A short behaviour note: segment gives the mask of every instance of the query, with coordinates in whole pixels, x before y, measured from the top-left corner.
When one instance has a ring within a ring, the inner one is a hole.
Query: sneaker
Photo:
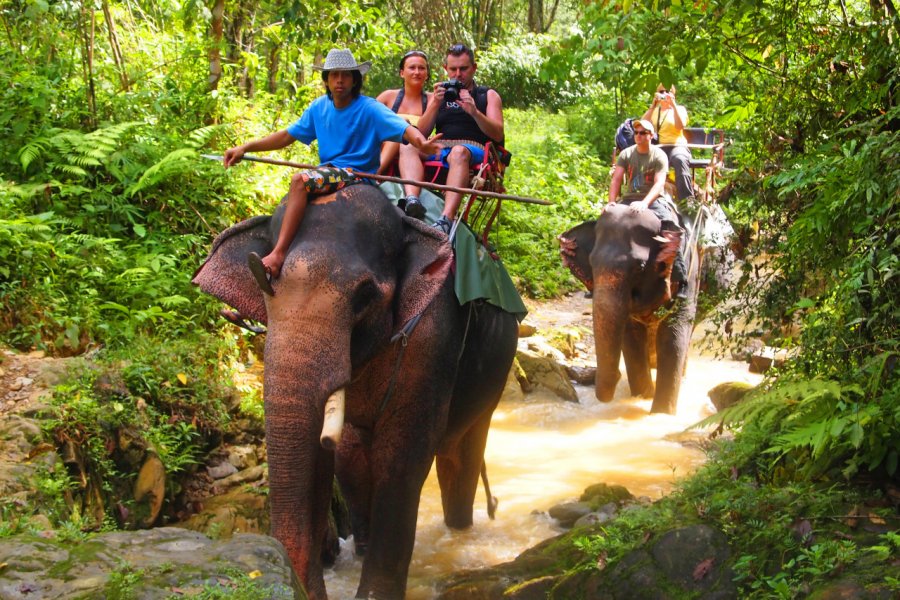
[[[449,235],[452,228],[452,222],[446,218],[448,217],[442,215],[432,226],[443,231],[447,235]]]
[[[421,203],[417,196],[410,195],[406,197],[406,200],[404,210],[406,215],[412,218],[415,218],[420,220],[424,218],[426,211],[425,207]]]

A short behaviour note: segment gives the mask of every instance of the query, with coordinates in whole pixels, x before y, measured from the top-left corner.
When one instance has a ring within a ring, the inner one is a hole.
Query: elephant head
[[[376,187],[355,184],[333,195],[316,198],[310,204],[288,254],[280,276],[273,282],[275,296],[263,296],[246,265],[249,251],[265,254],[270,250],[279,230],[284,202],[272,217],[257,217],[234,226],[217,236],[210,254],[192,280],[204,290],[238,309],[245,315],[269,324],[265,352],[264,391],[273,534],[285,545],[295,569],[313,599],[326,597],[320,560],[334,473],[334,454],[319,445],[326,400],[352,386],[354,379],[365,379],[365,367],[392,347],[390,340],[400,327],[453,289],[446,283],[453,256],[444,236],[420,222],[403,216]],[[352,406],[348,395],[348,413],[362,414],[366,407]],[[375,421],[371,412],[362,418]]]
[[[672,265],[681,240],[681,230],[664,230],[658,217],[648,210],[637,211],[620,204],[606,206],[599,219],[583,223],[559,236],[564,264],[593,292],[593,321],[597,358],[596,395],[599,400],[606,402],[612,399],[619,377],[619,360],[624,349],[633,394],[652,395],[653,387],[648,368],[646,381],[632,381],[632,355],[647,351],[646,328],[637,327],[634,322],[651,320],[655,311],[670,299],[670,277]],[[643,340],[632,338],[643,335]]]

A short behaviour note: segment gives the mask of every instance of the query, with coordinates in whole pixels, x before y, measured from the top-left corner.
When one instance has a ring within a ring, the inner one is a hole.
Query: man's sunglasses
[[[635,131],[634,134],[635,136],[642,135],[652,135],[651,132],[644,130],[638,130],[640,131]]]

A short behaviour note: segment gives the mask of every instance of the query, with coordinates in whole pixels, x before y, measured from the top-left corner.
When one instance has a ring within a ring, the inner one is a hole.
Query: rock
[[[222,479],[235,473],[239,470],[235,466],[226,460],[216,465],[207,467],[207,470],[210,477],[215,480]]]
[[[10,384],[9,389],[12,391],[19,391],[30,386],[34,383],[33,379],[26,377],[18,377]]]
[[[602,512],[592,512],[581,517],[574,523],[573,528],[579,528],[604,523],[612,519],[612,515]]]
[[[501,398],[500,402],[520,402],[524,400],[525,396],[524,392],[517,376],[517,371],[515,363],[508,374],[507,379]]]
[[[560,526],[566,528],[571,528],[579,518],[584,517],[592,512],[592,508],[590,504],[586,502],[565,502],[551,507],[548,512],[550,516],[558,521]]]
[[[248,445],[234,446],[228,449],[228,462],[239,470],[257,466],[258,462],[255,447]]]
[[[580,342],[582,338],[582,334],[580,330],[576,328],[568,327],[570,328],[561,328],[552,330],[546,334],[547,342],[549,345],[558,350],[568,359],[574,358],[576,351],[576,343]]]
[[[535,327],[529,324],[524,323],[520,323],[518,329],[518,338],[525,338],[533,336],[537,331]]]
[[[588,503],[592,510],[596,510],[600,507],[611,503],[616,507],[623,502],[634,500],[634,497],[624,486],[618,485],[611,485],[604,483],[600,483],[587,487],[580,497],[578,501]]]
[[[266,469],[263,465],[258,465],[233,474],[216,482],[216,487],[226,489],[239,485],[260,480],[265,475]]]
[[[708,396],[718,412],[737,404],[755,387],[743,382],[727,382],[718,385],[708,391]]]
[[[752,356],[762,351],[765,346],[764,342],[757,338],[747,338],[741,346],[731,349],[731,355],[733,360],[741,362],[749,362]]]
[[[596,374],[596,367],[576,366],[568,366],[565,368],[570,379],[581,385],[594,385]]]
[[[765,346],[760,350],[751,354],[750,361],[749,371],[753,373],[763,374],[771,368],[774,362],[774,357],[775,349],[771,347]]]
[[[0,539],[0,564],[4,565],[0,580],[0,598],[12,600],[32,600],[36,598],[131,598],[145,600],[178,597],[197,597],[205,593],[234,594],[238,585],[232,573],[259,575],[252,582],[239,585],[253,587],[254,591],[245,590],[246,597],[263,597],[275,600],[303,600],[307,598],[294,574],[283,546],[272,537],[241,533],[228,540],[216,541],[196,532],[178,528],[157,528],[149,530],[100,534],[76,544],[26,535]],[[138,583],[129,585],[130,576],[139,572]]]
[[[707,525],[693,525],[667,532],[648,545],[629,552],[610,569],[590,572],[586,576],[567,578],[553,590],[558,597],[609,598],[626,600],[631,598],[660,599],[691,597],[720,600],[739,598],[736,586],[733,581],[734,573],[726,566],[731,558],[725,534]]]
[[[781,368],[787,361],[792,359],[796,354],[796,350],[786,349],[779,349],[767,346],[751,355],[749,370],[754,373],[764,374],[771,367]]]
[[[176,526],[200,532],[212,537],[225,539],[236,533],[260,533],[265,534],[270,531],[270,520],[267,495],[254,490],[236,488],[228,492],[209,498],[203,502],[203,509]]]
[[[557,361],[550,357],[522,350],[517,353],[517,359],[524,373],[530,387],[542,387],[564,400],[572,402],[578,402],[578,396],[565,370]]]
[[[138,505],[145,504],[144,510],[135,510],[140,515],[141,521],[140,526],[149,527],[155,523],[159,515],[165,495],[166,475],[163,463],[155,454],[149,453],[137,476],[134,488],[134,500]]]

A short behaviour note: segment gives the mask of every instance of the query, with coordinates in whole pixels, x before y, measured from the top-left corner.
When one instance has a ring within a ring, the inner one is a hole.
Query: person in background
[[[412,125],[417,126],[419,118],[425,112],[430,94],[423,89],[430,73],[426,54],[418,50],[412,50],[403,55],[399,64],[399,75],[404,84],[402,88],[385,90],[375,98]],[[386,174],[395,163],[399,155],[400,144],[395,142],[386,142],[382,145],[380,167],[377,174]],[[408,216],[421,219],[425,212],[424,207],[418,202],[408,204],[401,200],[402,207]]]
[[[651,210],[669,229],[680,229],[677,215],[670,207],[665,195],[664,189],[668,168],[668,160],[663,150],[649,143],[655,131],[652,123],[645,119],[633,119],[635,145],[625,149],[618,156],[609,188],[609,205],[619,202],[626,204],[633,210]],[[673,262],[671,277],[675,298],[682,299],[687,298],[686,271],[683,256],[683,238],[682,244]]]
[[[354,175],[353,171],[373,172],[378,169],[382,142],[405,140],[424,153],[436,153],[440,147],[434,140],[427,140],[421,132],[372,98],[361,94],[363,77],[371,65],[368,61],[358,65],[350,50],[333,48],[328,54],[321,69],[327,95],[315,99],[297,121],[285,129],[225,151],[223,161],[226,168],[238,163],[246,152],[282,149],[298,140],[308,145],[317,139],[321,167],[296,173],[291,180],[284,217],[275,247],[269,254],[261,258],[255,253],[248,255],[248,265],[260,288],[269,296],[275,293],[270,280],[279,276],[285,257],[302,220],[309,194],[323,195],[333,193],[348,185],[367,182]]]
[[[440,160],[448,170],[446,183],[450,186],[467,187],[470,167],[483,161],[485,144],[490,141],[503,145],[504,136],[502,102],[498,93],[489,87],[475,85],[474,76],[477,68],[473,50],[463,44],[455,44],[448,49],[443,64],[448,81],[437,83],[418,124],[419,130],[427,136],[433,129],[443,137],[441,152],[431,155],[405,145],[400,151],[400,174],[405,179],[421,181],[424,175],[423,160]],[[449,234],[462,198],[460,192],[446,192],[444,211],[434,226]],[[419,187],[408,183],[405,187],[407,204],[418,202]]]
[[[684,130],[688,122],[688,113],[684,106],[677,104],[676,97],[676,88],[674,84],[667,89],[661,83],[650,106],[641,118],[652,123],[658,135],[658,142],[667,156],[670,165],[674,171],[677,197],[680,206],[682,201],[694,195],[690,167],[691,153],[684,135]]]

